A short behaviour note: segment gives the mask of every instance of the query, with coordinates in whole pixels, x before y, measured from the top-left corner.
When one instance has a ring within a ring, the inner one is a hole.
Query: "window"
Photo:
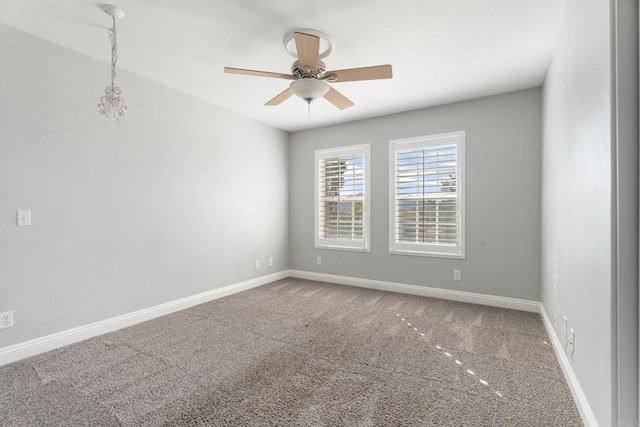
[[[319,150],[315,152],[315,246],[324,248],[369,251],[369,144],[325,150]]]
[[[464,132],[451,133],[390,141],[390,252],[400,254],[460,258],[464,258]]]

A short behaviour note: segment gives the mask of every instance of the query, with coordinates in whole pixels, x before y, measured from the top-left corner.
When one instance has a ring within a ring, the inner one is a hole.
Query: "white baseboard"
[[[402,293],[477,304],[539,313],[540,302],[535,301],[503,297],[474,293],[398,283],[359,278],[296,270],[289,271],[291,277],[367,288],[385,291]]]
[[[12,362],[74,343],[132,325],[223,297],[260,286],[289,276],[289,270],[283,271],[241,282],[198,294],[165,303],[108,319],[9,346],[0,349],[0,366]]]
[[[564,350],[564,346],[560,341],[546,312],[543,305],[540,302],[540,313],[547,332],[550,337],[554,350],[572,394],[582,418],[583,423],[587,427],[598,427],[597,421],[575,374],[568,358]]]

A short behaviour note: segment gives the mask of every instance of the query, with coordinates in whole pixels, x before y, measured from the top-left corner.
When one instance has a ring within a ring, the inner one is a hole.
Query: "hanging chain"
[[[115,17],[112,17],[113,23],[113,28],[109,32],[109,38],[112,43],[112,47],[111,70],[111,83],[113,87],[114,81],[117,76],[116,72],[117,56],[118,52],[117,39],[116,25],[116,21]]]

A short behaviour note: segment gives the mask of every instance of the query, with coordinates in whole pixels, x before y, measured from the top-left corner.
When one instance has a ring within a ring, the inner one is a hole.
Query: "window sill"
[[[464,253],[447,253],[437,252],[417,251],[392,249],[388,252],[393,255],[405,255],[412,256],[429,257],[440,258],[461,259],[465,259]]]
[[[327,244],[316,244],[315,243],[314,248],[318,249],[333,250],[347,251],[358,252],[370,252],[370,248],[357,247],[343,246]]]

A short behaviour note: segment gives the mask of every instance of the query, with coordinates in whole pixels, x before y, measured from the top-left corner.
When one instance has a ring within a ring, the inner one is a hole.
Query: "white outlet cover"
[[[0,329],[10,328],[13,327],[13,311],[8,311],[10,312],[6,312],[0,313]]]
[[[17,225],[20,226],[30,226],[31,224],[31,211],[29,210],[18,210],[17,213]]]

